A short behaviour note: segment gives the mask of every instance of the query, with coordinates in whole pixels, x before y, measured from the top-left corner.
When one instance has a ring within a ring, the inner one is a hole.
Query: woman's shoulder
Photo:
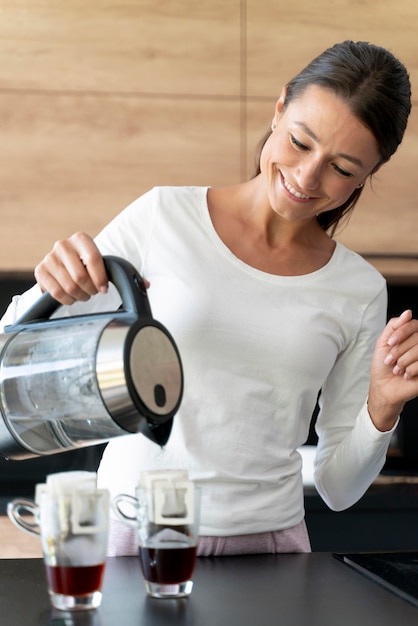
[[[334,290],[362,307],[367,306],[372,302],[380,303],[384,307],[386,306],[387,296],[387,287],[386,280],[382,274],[366,259],[360,254],[348,248],[341,244],[337,244],[336,251],[336,257],[333,266],[334,270],[329,277],[330,279],[330,284]]]
[[[361,275],[365,279],[375,282],[379,285],[383,286],[386,282],[384,277],[372,263],[359,253],[347,247],[340,242],[336,242],[336,255],[338,258],[338,262],[343,266],[346,271],[354,271],[358,279]]]
[[[208,187],[198,186],[154,186],[135,199],[131,204],[126,207],[125,211],[128,215],[133,213],[135,216],[138,212],[161,211],[171,214],[178,208],[189,209],[193,210],[197,207],[206,206],[206,202]]]
[[[203,196],[206,197],[209,187],[205,186],[154,186],[148,193],[152,194],[155,197],[162,199],[167,199],[184,200],[188,199],[193,200],[199,199]]]

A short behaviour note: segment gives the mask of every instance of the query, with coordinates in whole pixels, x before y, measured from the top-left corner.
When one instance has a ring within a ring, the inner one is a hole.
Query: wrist
[[[385,401],[379,400],[372,396],[368,397],[367,407],[370,418],[375,428],[381,432],[386,432],[391,430],[395,425],[403,408],[403,403],[398,403],[394,405],[389,404]]]

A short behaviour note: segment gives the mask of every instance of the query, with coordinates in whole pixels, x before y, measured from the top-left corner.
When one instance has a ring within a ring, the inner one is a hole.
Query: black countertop
[[[343,564],[328,553],[309,554],[261,555],[248,556],[199,558],[194,576],[195,584],[191,598],[176,600],[159,600],[146,597],[138,560],[134,557],[109,558],[105,575],[103,604],[98,610],[72,615],[50,609],[45,583],[42,559],[0,560],[0,626],[166,626],[171,623],[180,626],[279,626],[351,626],[355,624],[371,626],[391,626],[395,623],[404,626],[416,626],[418,622],[418,608]]]

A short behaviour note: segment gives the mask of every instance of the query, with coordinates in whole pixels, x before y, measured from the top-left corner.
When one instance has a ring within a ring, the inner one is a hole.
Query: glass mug
[[[101,604],[102,595],[101,591],[105,568],[108,542],[109,510],[109,491],[97,489],[91,479],[92,472],[69,472],[51,475],[47,478],[62,478],[61,482],[53,480],[36,486],[35,501],[24,499],[16,499],[8,503],[7,512],[10,519],[19,529],[41,538],[48,590],[52,606],[60,610],[68,611],[94,609]],[[24,513],[31,513],[33,521],[29,521]]]
[[[193,586],[192,576],[194,571],[199,533],[200,513],[200,488],[187,479],[187,474],[181,471],[145,472],[140,483],[136,489],[136,497],[125,494],[119,494],[112,500],[112,506],[118,519],[137,529],[139,555],[146,591],[149,596],[157,598],[177,598],[190,596]],[[128,515],[126,508],[134,508],[134,515]]]

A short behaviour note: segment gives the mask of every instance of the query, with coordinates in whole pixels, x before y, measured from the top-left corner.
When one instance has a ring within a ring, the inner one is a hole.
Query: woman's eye
[[[334,164],[333,166],[336,172],[341,175],[348,178],[349,177],[353,176],[352,175],[351,173],[339,167],[338,165]]]
[[[291,143],[298,149],[303,151],[307,151],[311,148],[305,144],[304,144],[297,139],[292,133],[290,136]],[[353,176],[353,174],[352,173],[348,171],[343,169],[336,164],[334,162],[333,166],[334,170],[340,175],[344,177],[349,178]]]
[[[296,146],[299,149],[304,150],[308,150],[308,147],[304,144],[297,140],[295,136],[294,135],[290,135],[292,144]]]

